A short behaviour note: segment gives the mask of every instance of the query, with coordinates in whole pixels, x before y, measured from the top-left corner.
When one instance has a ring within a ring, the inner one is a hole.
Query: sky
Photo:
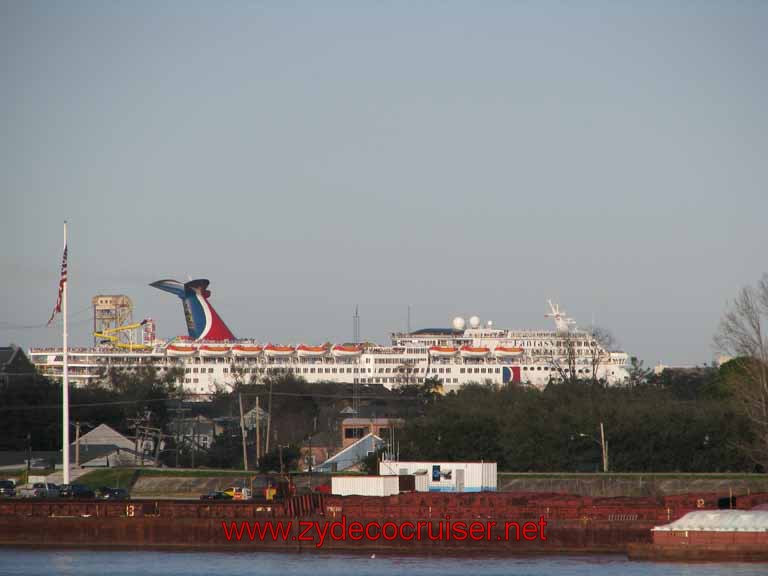
[[[476,315],[503,328],[548,329],[546,298],[559,302],[581,327],[601,326],[612,332],[621,348],[652,366],[706,364],[718,355],[712,340],[728,301],[767,271],[768,158],[768,2],[321,2],[71,1],[0,0],[0,287],[0,345],[43,346],[60,342],[61,325],[44,326],[55,303],[65,219],[69,222],[70,340],[74,346],[91,343],[91,296],[126,293],[135,303],[134,319],[153,317],[163,338],[187,332],[178,298],[147,286],[156,279],[210,278],[211,302],[237,336],[278,343],[351,341],[353,309],[359,305],[362,338],[386,344],[391,331],[406,329],[409,305],[412,327],[448,326],[452,317]]]

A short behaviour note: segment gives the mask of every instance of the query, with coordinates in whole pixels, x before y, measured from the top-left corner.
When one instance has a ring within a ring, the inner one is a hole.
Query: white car
[[[17,495],[22,498],[57,498],[59,495],[59,489],[54,483],[35,483],[33,484],[26,484],[17,490]]]

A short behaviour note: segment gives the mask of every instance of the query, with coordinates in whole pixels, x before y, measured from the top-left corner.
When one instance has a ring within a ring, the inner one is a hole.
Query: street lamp
[[[603,472],[608,473],[608,444],[605,438],[604,427],[602,421],[600,424],[600,440],[589,434],[582,433],[578,433],[571,436],[571,440],[576,436],[589,439],[600,447]]]

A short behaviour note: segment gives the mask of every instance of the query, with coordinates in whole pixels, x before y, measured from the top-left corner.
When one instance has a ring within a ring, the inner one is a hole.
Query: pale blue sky
[[[359,303],[363,337],[385,343],[389,331],[405,328],[407,304],[412,306],[413,327],[447,325],[453,315],[475,313],[501,327],[543,328],[546,297],[558,299],[583,327],[595,322],[612,330],[623,348],[650,363],[705,363],[713,358],[712,337],[727,300],[766,271],[768,195],[768,2],[519,2],[45,2],[0,0],[0,229],[3,300],[0,306],[0,341],[40,346],[58,341],[58,329],[9,329],[46,322],[55,298],[64,218],[70,221],[72,341],[89,343],[89,301],[95,293],[126,293],[136,302],[136,317],[154,316],[164,337],[185,332],[179,301],[146,285],[160,278],[209,277],[215,306],[236,335],[268,341],[317,343],[350,339],[352,307]]]

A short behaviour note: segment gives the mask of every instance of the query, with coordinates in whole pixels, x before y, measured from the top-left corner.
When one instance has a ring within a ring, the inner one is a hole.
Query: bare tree
[[[593,383],[598,381],[598,373],[600,366],[607,363],[610,359],[610,350],[616,346],[616,341],[611,332],[606,329],[599,327],[593,327],[588,349],[591,362],[591,375]]]
[[[610,349],[616,345],[615,340],[611,333],[606,329],[596,327],[589,333],[573,330],[561,335],[561,344],[557,347],[546,350],[547,362],[556,370],[561,381],[576,381],[579,377],[579,358],[583,362],[588,358],[591,362],[591,379],[597,383],[599,367],[610,360]],[[583,372],[586,378],[587,371],[585,367]]]
[[[718,332],[715,337],[715,344],[722,351],[735,357],[734,362],[737,368],[728,380],[740,407],[752,426],[755,441],[750,445],[741,447],[753,461],[768,471],[768,335],[765,331],[765,322],[768,318],[768,274],[764,274],[756,287],[745,286],[729,306],[721,321]]]
[[[550,348],[547,360],[551,367],[557,370],[559,377],[562,382],[575,381],[577,376],[577,371],[576,364],[578,352],[577,347],[578,333],[570,331],[562,335],[562,345],[560,349],[554,348]]]

